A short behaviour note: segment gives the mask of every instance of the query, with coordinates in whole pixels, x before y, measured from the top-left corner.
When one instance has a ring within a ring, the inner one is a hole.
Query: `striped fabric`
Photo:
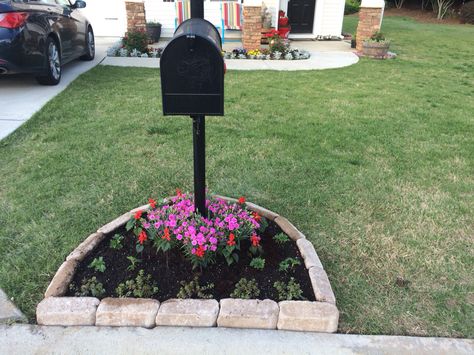
[[[222,17],[225,29],[230,30],[242,30],[241,17],[241,4],[234,2],[223,2],[222,5]]]
[[[175,3],[176,9],[176,15],[177,25],[181,24],[184,21],[190,18],[191,18],[191,8],[190,6],[191,4],[189,0],[184,0],[180,1],[176,1]]]

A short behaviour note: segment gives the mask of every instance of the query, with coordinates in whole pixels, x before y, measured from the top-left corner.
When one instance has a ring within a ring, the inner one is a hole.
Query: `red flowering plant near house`
[[[229,265],[238,261],[242,243],[248,241],[250,250],[254,255],[262,252],[260,233],[264,231],[267,225],[266,220],[256,213],[249,210],[245,207],[245,198],[241,197],[236,204],[219,198],[207,199],[206,204],[209,211],[209,218],[203,217],[199,214],[195,213],[193,195],[185,194],[178,190],[178,195],[171,199],[171,203],[158,206],[154,200],[149,200],[150,210],[146,212],[138,211],[127,224],[127,230],[133,229],[137,239],[136,251],[141,252],[146,247],[154,247],[159,252],[167,252],[172,249],[176,248],[182,251],[187,259],[196,267],[204,267],[215,262],[221,254]]]

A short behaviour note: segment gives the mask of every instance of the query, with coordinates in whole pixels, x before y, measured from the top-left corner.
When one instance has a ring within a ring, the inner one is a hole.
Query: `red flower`
[[[255,234],[253,234],[250,239],[251,239],[252,246],[257,247],[259,246],[260,240],[261,238],[259,237]]]
[[[203,247],[204,246],[199,246],[196,250],[195,254],[197,257],[202,258],[204,256],[205,250]]]
[[[141,245],[143,245],[143,243],[147,240],[147,236],[145,231],[141,231],[138,237],[138,240]]]
[[[245,197],[241,196],[238,200],[239,205],[240,204],[244,204],[246,200]]]
[[[166,228],[164,230],[164,236],[163,234],[162,239],[167,239],[165,240],[170,241],[170,235],[169,230],[170,229]]]
[[[135,221],[136,220],[139,220],[140,219],[142,215],[142,211],[140,210],[136,212],[134,216]]]
[[[151,207],[151,208],[155,209],[156,207],[156,201],[153,199],[151,197],[148,201]]]
[[[232,246],[236,244],[235,239],[235,235],[232,233],[230,233],[229,236],[229,240],[227,241],[227,245]]]
[[[253,212],[253,217],[255,220],[255,221],[259,222],[261,220],[261,216],[256,212]]]
[[[182,191],[181,190],[177,188],[176,191],[177,196],[180,197],[182,196]]]

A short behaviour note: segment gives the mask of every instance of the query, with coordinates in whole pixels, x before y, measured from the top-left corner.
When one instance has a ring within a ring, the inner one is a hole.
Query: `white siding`
[[[92,25],[96,36],[117,37],[122,37],[126,31],[127,24],[126,23],[126,15],[125,2],[122,0],[87,0],[86,4],[86,8],[80,10],[88,19]]]
[[[343,0],[318,0],[323,2],[321,7],[322,13],[320,19],[321,23],[316,35],[327,36],[340,36],[342,31],[345,1]],[[319,11],[319,8],[316,10]],[[315,17],[318,18],[318,16]]]

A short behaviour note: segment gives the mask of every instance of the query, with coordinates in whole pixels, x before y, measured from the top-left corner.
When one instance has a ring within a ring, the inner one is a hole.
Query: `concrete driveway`
[[[0,76],[0,140],[7,136],[27,120],[46,103],[55,96],[62,91],[75,79],[81,74],[96,66],[105,57],[107,48],[117,40],[103,38],[96,38],[96,55],[94,60],[90,62],[86,62],[78,60],[72,62],[64,66],[61,81],[57,86],[40,86],[33,77],[21,75],[17,76]]]

